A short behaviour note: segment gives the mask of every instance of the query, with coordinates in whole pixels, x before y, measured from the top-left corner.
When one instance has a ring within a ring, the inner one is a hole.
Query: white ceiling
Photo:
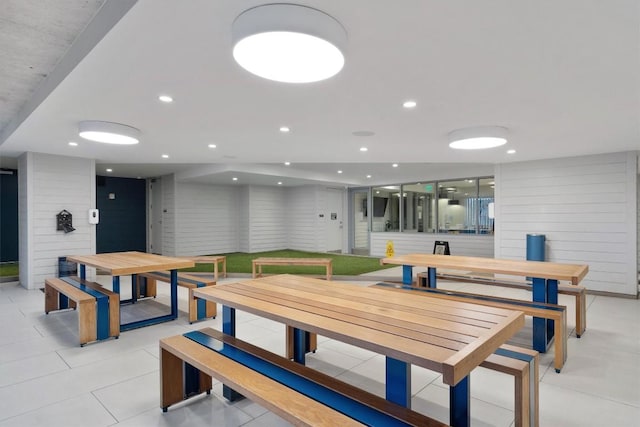
[[[496,163],[634,150],[640,150],[640,3],[636,0],[496,0],[480,1],[403,0],[394,2],[378,0],[310,0],[297,2],[326,12],[341,22],[349,34],[345,66],[340,74],[324,82],[301,85],[275,83],[250,75],[235,64],[231,55],[231,23],[243,11],[265,1],[249,0],[117,0],[107,0],[98,13],[43,80],[3,124],[0,152],[4,161],[29,151],[97,159],[97,173],[110,166],[116,176],[145,177],[175,172],[180,179],[198,182],[228,183],[234,175],[240,183],[296,185],[321,182],[348,186],[421,180],[466,163],[464,176],[491,174]],[[127,124],[142,130],[141,143],[135,146],[114,146],[84,141],[76,135],[79,120],[103,120]],[[448,148],[447,133],[460,127],[497,125],[509,128],[509,143],[503,147],[480,151],[459,151]],[[100,6],[100,2],[64,0],[52,20],[66,7],[71,15],[80,6]],[[6,34],[0,30],[0,49],[28,57],[28,51],[2,42]],[[20,82],[1,68],[0,91]],[[409,98],[418,101],[417,109],[404,110],[401,103]],[[175,100],[171,105],[158,102],[158,94],[170,94]],[[373,137],[354,136],[357,131],[374,131]],[[291,127],[287,135],[278,130],[282,124]],[[9,12],[0,9],[0,25]],[[77,141],[80,146],[70,147],[68,141]]]

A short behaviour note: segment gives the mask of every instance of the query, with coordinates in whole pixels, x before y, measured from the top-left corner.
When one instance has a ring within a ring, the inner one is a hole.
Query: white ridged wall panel
[[[395,232],[371,232],[371,248],[370,252],[372,256],[384,257],[386,253],[387,241],[393,242],[394,254],[399,255],[413,253],[432,253],[435,240],[448,241],[452,255],[484,257],[489,258],[493,258],[494,250],[494,241],[493,236],[483,235],[449,234],[442,234]]]
[[[180,238],[176,236],[176,223],[177,219],[176,208],[176,185],[175,176],[172,174],[161,177],[162,199],[162,254],[168,256],[174,256],[179,255],[176,250],[176,241]]]
[[[637,165],[636,154],[631,152],[497,165],[496,170],[496,231],[495,258],[522,259],[526,258],[526,233],[546,234],[546,261],[573,263],[585,263],[589,265],[589,272],[582,284],[589,289],[624,294],[637,295],[637,249]]]
[[[235,191],[237,195],[238,200],[237,204],[238,208],[238,251],[248,253],[250,250],[250,229],[249,225],[250,215],[250,200],[249,193],[250,195],[249,186],[243,186]]]
[[[233,252],[238,250],[238,218],[236,189],[231,186],[222,186],[176,182],[176,210],[177,224],[176,233],[179,237],[176,242],[176,254],[183,256],[203,254],[212,254]]]
[[[96,241],[95,225],[88,224],[88,210],[95,207],[95,164],[94,160],[36,153],[24,153],[19,160],[19,221],[20,281],[22,286],[31,289],[42,288],[46,278],[58,276],[58,257],[62,256],[95,253]],[[68,233],[56,230],[56,214],[65,209],[72,214],[74,231]]]
[[[309,186],[302,186],[289,188],[286,193],[286,203],[287,209],[286,213],[288,233],[287,248],[305,251],[318,251],[317,239],[319,232],[318,228],[319,218],[319,213],[316,204],[316,196],[317,188]]]
[[[250,252],[259,252],[272,250],[285,249],[287,246],[287,241],[288,227],[286,219],[286,214],[288,207],[286,204],[285,189],[281,187],[255,186],[249,186],[249,232]]]

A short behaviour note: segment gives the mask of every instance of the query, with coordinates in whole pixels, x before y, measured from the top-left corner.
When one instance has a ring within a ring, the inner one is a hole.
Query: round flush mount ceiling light
[[[140,130],[126,125],[116,123],[99,121],[83,121],[79,123],[79,136],[85,139],[97,142],[115,144],[130,145],[139,143]]]
[[[493,148],[507,143],[507,129],[499,126],[483,126],[479,127],[473,127],[456,130],[448,134],[450,147],[456,149],[464,149],[468,150]]]
[[[336,19],[316,9],[294,4],[267,4],[248,9],[237,17],[232,26],[233,57],[239,65],[251,73],[266,79],[289,83],[307,83],[325,80],[340,72],[344,65],[344,49],[347,39],[346,31]]]

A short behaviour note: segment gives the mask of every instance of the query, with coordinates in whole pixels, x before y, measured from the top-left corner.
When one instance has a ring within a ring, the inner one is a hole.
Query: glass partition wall
[[[492,211],[490,207],[494,202],[494,177],[475,178],[430,182],[420,182],[398,185],[381,186],[372,188],[371,199],[371,214],[370,231],[375,232],[398,232],[469,234],[492,234],[494,228]]]

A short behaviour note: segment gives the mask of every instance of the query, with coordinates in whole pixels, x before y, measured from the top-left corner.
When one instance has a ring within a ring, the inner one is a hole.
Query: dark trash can
[[[77,276],[77,263],[68,261],[66,257],[58,257],[58,277]]]

